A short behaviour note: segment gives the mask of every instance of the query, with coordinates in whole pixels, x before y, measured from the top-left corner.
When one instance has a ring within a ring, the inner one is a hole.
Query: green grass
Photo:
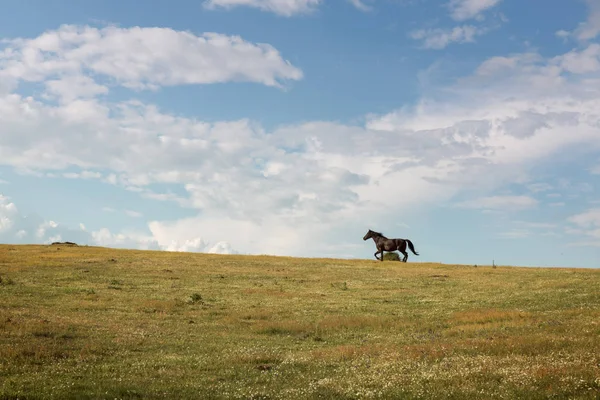
[[[431,398],[438,399],[600,399],[600,270],[469,266],[361,260],[309,259],[130,251],[88,247],[0,245],[0,399],[192,398],[297,399]]]

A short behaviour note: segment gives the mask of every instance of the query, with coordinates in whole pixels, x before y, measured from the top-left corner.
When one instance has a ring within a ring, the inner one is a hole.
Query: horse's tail
[[[414,254],[418,256],[419,255],[415,250],[413,244],[409,239],[405,239],[408,244],[408,245],[410,249]]]

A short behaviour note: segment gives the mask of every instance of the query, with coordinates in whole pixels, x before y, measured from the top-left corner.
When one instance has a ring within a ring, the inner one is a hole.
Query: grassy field
[[[182,398],[307,399],[427,398],[444,399],[600,399],[600,270],[474,266],[349,260],[235,256],[117,250],[91,247],[1,245],[0,254],[0,399]]]

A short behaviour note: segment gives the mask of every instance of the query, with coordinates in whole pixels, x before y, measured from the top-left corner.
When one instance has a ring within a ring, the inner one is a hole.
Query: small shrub
[[[10,278],[0,276],[0,285],[13,285],[14,283],[14,281]]]
[[[339,283],[331,283],[331,287],[340,289],[346,291],[344,290],[348,290],[348,287],[347,282],[343,281],[345,282]]]
[[[384,254],[383,259],[385,261],[399,261],[401,260],[399,254],[395,252],[389,252]]]
[[[194,294],[190,295],[187,301],[187,302],[192,304],[199,303],[203,303],[203,301],[202,296],[198,293],[192,293]]]
[[[116,279],[112,279],[109,284],[108,287],[110,289],[118,290],[122,290],[122,286],[120,286],[124,283],[121,281]]]

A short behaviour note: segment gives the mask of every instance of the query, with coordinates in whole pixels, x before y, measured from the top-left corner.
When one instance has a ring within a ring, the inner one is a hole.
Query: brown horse
[[[391,252],[398,250],[404,255],[403,262],[407,262],[408,254],[406,251],[407,245],[413,253],[418,256],[419,254],[416,252],[412,243],[409,239],[401,239],[399,238],[389,239],[381,233],[369,230],[363,238],[365,241],[371,238],[374,240],[377,250],[374,255],[377,260],[383,261],[383,255],[384,251]],[[378,253],[381,253],[381,258],[377,257]]]

